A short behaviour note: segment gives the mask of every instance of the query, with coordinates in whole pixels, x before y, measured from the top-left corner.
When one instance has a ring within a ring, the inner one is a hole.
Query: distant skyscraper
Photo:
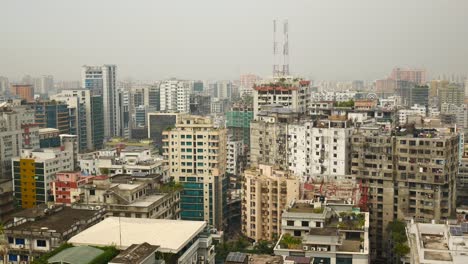
[[[34,86],[36,93],[43,94],[43,95],[48,94],[55,91],[54,86],[54,81],[53,76],[49,75],[44,75],[39,78],[36,78],[34,81]]]
[[[104,125],[104,136],[107,137],[119,136],[121,133],[121,110],[119,96],[119,92],[116,85],[116,65],[90,66],[82,66],[82,86],[87,89],[91,90],[93,95],[102,95],[103,103]]]
[[[11,86],[11,90],[10,91],[11,95],[17,96],[22,99],[27,101],[28,102],[33,102],[34,100],[34,89],[33,85],[29,84],[15,84]]]
[[[9,90],[9,81],[7,77],[4,77],[0,76],[0,93],[3,93]]]
[[[399,68],[394,68],[391,74],[390,79],[392,79],[396,81],[407,81],[415,83],[421,85],[426,83],[426,70],[422,69]]]
[[[260,77],[256,75],[252,74],[245,74],[240,76],[240,94],[241,96],[248,95],[252,95],[253,93],[253,88],[254,84],[260,80]]]
[[[70,130],[71,118],[67,103],[62,102],[50,101],[44,101],[42,102],[36,102],[33,104],[35,111],[35,121],[37,125],[41,128],[55,128],[59,130],[61,134],[70,134],[71,132]],[[74,115],[73,118],[77,118]]]
[[[193,84],[193,91],[196,92],[203,92],[204,90],[204,85],[202,81],[194,81]]]
[[[190,86],[189,82],[174,79],[163,81],[160,85],[160,105],[161,111],[172,112],[189,113],[190,109],[190,105],[189,101],[190,95]]]

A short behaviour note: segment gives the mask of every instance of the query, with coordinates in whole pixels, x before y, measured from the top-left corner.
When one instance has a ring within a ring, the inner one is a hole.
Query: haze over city
[[[0,21],[0,73],[13,79],[19,79],[25,74],[37,75],[50,74],[57,80],[78,80],[80,76],[79,66],[86,64],[115,64],[119,66],[119,79],[129,78],[151,80],[173,77],[192,79],[235,79],[242,73],[250,72],[265,76],[271,73],[272,53],[272,19],[288,19],[290,26],[290,56],[291,72],[314,79],[345,80],[359,79],[372,80],[386,76],[394,66],[407,66],[427,69],[430,75],[468,72],[468,23],[466,16],[468,1],[406,0],[381,1],[367,0],[343,1],[317,1],[313,0],[281,1],[272,0],[246,1],[219,1],[209,0],[187,1],[88,1],[43,0],[39,1],[2,1]]]

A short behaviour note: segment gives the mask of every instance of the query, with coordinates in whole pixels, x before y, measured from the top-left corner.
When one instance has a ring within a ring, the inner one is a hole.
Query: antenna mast
[[[289,30],[288,21],[287,19],[283,21],[283,60],[282,75],[287,76],[291,75],[290,74],[289,69],[289,43],[288,38]]]
[[[279,63],[278,52],[277,32],[276,22],[278,22],[275,20],[277,19],[273,20],[273,76],[275,77],[280,75]]]

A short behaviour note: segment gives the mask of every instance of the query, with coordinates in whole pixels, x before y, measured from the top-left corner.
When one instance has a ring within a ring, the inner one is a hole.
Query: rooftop
[[[120,263],[124,264],[131,263],[139,263],[143,261],[152,255],[152,254],[160,247],[151,245],[145,242],[141,244],[134,244],[129,247],[125,250],[123,251],[113,259],[110,261],[113,263]]]
[[[40,213],[36,211],[28,209],[26,212],[21,212],[13,216],[16,218],[35,218],[35,221],[29,221],[22,223],[16,225],[8,228],[8,230],[17,231],[44,231],[42,230],[55,231],[61,233],[65,232],[72,226],[78,222],[90,219],[94,217],[99,211],[80,209],[75,209],[68,207],[63,206],[58,210],[54,212],[44,213],[44,210]]]
[[[146,242],[154,246],[160,246],[160,251],[164,253],[177,253],[205,228],[206,223],[202,221],[186,221],[176,220],[154,219],[114,217],[110,217],[72,237],[68,242],[77,245],[107,246],[114,244],[120,249],[126,249],[134,244],[140,244]]]
[[[74,247],[68,248],[51,257],[46,261],[49,263],[58,263],[79,264],[87,264],[91,262],[95,258],[105,252],[103,250],[92,247],[86,246],[80,246],[78,247]]]
[[[272,264],[282,264],[283,262],[283,258],[280,256],[263,255],[259,255],[254,254],[250,255],[249,256],[249,264],[263,264],[267,263]]]

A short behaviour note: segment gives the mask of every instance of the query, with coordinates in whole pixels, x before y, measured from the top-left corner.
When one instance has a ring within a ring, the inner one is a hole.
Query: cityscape
[[[468,2],[410,1],[293,1],[225,2],[207,0],[167,3],[160,1],[87,1],[79,3],[48,0],[0,4],[8,11],[0,19],[0,131],[0,263],[7,264],[345,264],[468,264],[468,142],[463,141],[468,132],[468,30]]]

